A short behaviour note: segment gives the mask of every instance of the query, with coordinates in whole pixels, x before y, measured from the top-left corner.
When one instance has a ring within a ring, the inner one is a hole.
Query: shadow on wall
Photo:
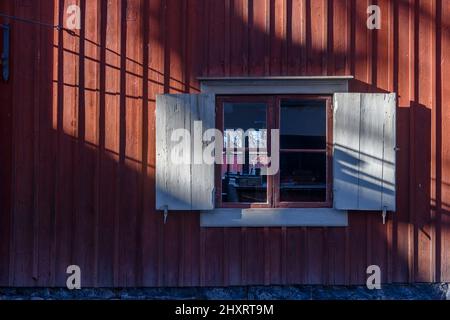
[[[118,2],[81,0],[83,29],[78,33],[59,32],[53,48],[44,41],[53,40],[53,32],[40,30],[40,41],[32,44],[42,49],[42,67],[31,78],[20,61],[35,60],[35,53],[21,45],[13,62],[15,103],[14,133],[15,143],[21,145],[14,151],[14,202],[11,217],[3,217],[4,226],[12,226],[10,238],[1,255],[0,284],[7,286],[63,286],[66,280],[65,267],[76,262],[84,271],[83,280],[86,286],[186,286],[242,284],[266,284],[265,269],[272,273],[269,283],[364,283],[366,264],[379,262],[365,252],[367,248],[356,241],[350,245],[351,256],[361,254],[361,262],[350,270],[339,266],[326,272],[307,254],[297,254],[306,244],[299,242],[292,254],[297,264],[288,263],[289,257],[281,258],[281,250],[272,250],[274,260],[279,259],[288,271],[257,263],[261,271],[251,268],[251,257],[272,246],[256,246],[227,261],[208,259],[205,250],[222,251],[227,240],[213,248],[214,242],[207,243],[204,230],[200,230],[197,213],[186,212],[171,216],[165,226],[161,214],[155,214],[155,184],[154,115],[155,93],[198,92],[197,75],[283,75],[354,74],[356,63],[368,60],[352,40],[351,52],[319,45],[313,33],[312,23],[315,1],[304,1],[305,7],[293,8],[293,0],[287,0],[289,16],[285,39],[275,32],[275,25],[261,25],[255,1],[249,0],[249,11],[244,13],[241,1],[232,1],[230,9],[221,1],[209,1],[202,6],[185,1],[169,0],[159,7],[157,2],[131,0]],[[399,141],[397,186],[399,195],[398,214],[393,215],[393,225],[405,224],[414,228],[413,256],[418,261],[420,237],[430,237],[429,228],[433,223],[431,209],[448,216],[449,205],[436,201],[435,207],[430,208],[431,110],[412,100],[410,108],[398,108],[398,121],[410,141]],[[383,258],[391,249],[397,253],[396,264],[409,265],[409,251],[397,248],[400,234],[395,233],[392,239],[377,239],[377,247],[383,248]],[[353,91],[386,92],[367,80],[355,79],[352,84]],[[23,37],[38,28],[14,24],[14,39]],[[305,24],[294,30],[295,9],[303,15]],[[362,225],[360,217],[350,219],[350,235]],[[330,252],[341,244],[331,243],[321,249],[331,256],[347,254]],[[269,0],[270,21],[275,21],[276,3]],[[228,230],[208,230],[208,235],[214,239]],[[352,1],[354,21],[366,21],[357,11]],[[421,270],[409,270],[408,279],[413,279]],[[62,9],[74,1],[59,0]],[[278,235],[277,230],[269,229],[270,239]],[[59,9],[59,22],[63,21],[65,10]],[[42,88],[34,92],[33,81],[37,81]],[[228,18],[231,22],[229,32],[223,29]],[[35,104],[24,93],[31,95],[40,102]],[[397,6],[409,5],[404,1],[398,1]],[[336,6],[328,5],[330,15]],[[377,221],[377,228],[387,229]],[[32,11],[21,9],[31,17]],[[187,17],[199,17],[194,22]],[[239,234],[243,242],[248,238]]]

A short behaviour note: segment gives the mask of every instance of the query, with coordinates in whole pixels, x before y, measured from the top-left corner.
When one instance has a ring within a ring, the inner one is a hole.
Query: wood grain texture
[[[450,3],[445,0],[378,0],[382,13],[382,29],[376,31],[368,30],[366,24],[368,0],[201,0],[193,1],[171,0],[70,0],[32,1],[12,0],[0,2],[1,12],[54,24],[64,24],[68,5],[79,4],[84,7],[83,24],[89,28],[69,33],[0,18],[12,25],[11,78],[8,83],[0,82],[1,117],[0,188],[0,286],[64,286],[68,264],[80,264],[86,274],[86,284],[107,287],[139,286],[228,285],[284,283],[289,284],[327,283],[338,284],[365,284],[367,263],[380,264],[384,282],[450,281],[450,191],[449,111],[450,87],[446,78],[449,73],[449,39]],[[399,93],[396,111],[397,179],[396,211],[383,226],[381,216],[349,211],[349,228],[334,228],[225,228],[201,229],[198,211],[170,216],[166,225],[155,207],[156,197],[155,96],[164,93],[199,93],[198,76],[261,76],[354,75],[349,87],[352,92]]]
[[[335,95],[334,102],[334,200],[336,209],[357,210],[382,210],[385,206],[387,210],[395,211],[395,185],[396,181],[395,172],[396,119],[395,114],[396,103],[395,94],[378,94],[340,93]]]
[[[214,208],[214,163],[204,162],[203,153],[204,149],[203,136],[204,132],[209,129],[214,129],[215,123],[215,96],[211,94],[188,94],[176,95],[157,95],[156,109],[156,210],[162,210],[166,209],[171,210],[206,210]]]

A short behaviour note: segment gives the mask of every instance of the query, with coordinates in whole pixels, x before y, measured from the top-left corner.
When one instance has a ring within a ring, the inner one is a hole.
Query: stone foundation
[[[124,289],[88,288],[72,291],[60,288],[0,288],[0,300],[79,300],[83,299],[120,300],[145,300],[150,299],[167,300],[171,299],[184,300],[204,299],[223,300],[315,300],[391,300],[395,299],[406,300],[450,300],[450,284],[411,284],[407,285],[395,284],[383,285],[381,290],[369,290],[364,286],[261,286],[210,288],[128,288]]]

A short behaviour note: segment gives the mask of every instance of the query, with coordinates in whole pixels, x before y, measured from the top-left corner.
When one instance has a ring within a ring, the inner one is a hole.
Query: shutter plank
[[[175,146],[179,145],[179,141],[172,141],[171,137],[174,130],[184,128],[190,129],[190,106],[189,99],[183,95],[162,95],[157,97],[157,175],[157,179],[156,183],[157,189],[156,208],[161,209],[167,205],[170,210],[178,210],[189,209],[191,204],[191,183],[190,164],[174,164],[171,160],[171,154]]]
[[[385,115],[383,101],[384,94],[363,94],[361,96],[360,115],[360,150],[359,173],[359,181],[358,185],[359,191],[358,200],[358,208],[362,210],[380,210],[382,196],[383,150],[384,142],[383,132],[384,118]]]
[[[156,123],[156,209],[161,210],[166,206],[170,210],[211,210],[214,206],[211,195],[212,191],[206,196],[205,192],[214,188],[214,165],[194,164],[193,159],[195,150],[192,143],[194,138],[194,121],[203,121],[203,131],[214,125],[214,95],[204,94],[196,95],[180,94],[157,95]],[[176,147],[180,147],[180,140],[172,141],[172,135],[175,129],[188,129],[182,139],[187,143],[185,151],[190,151],[184,155],[190,161],[186,163],[174,163],[171,158],[171,154]]]
[[[205,164],[207,163],[197,164],[193,163],[192,168],[192,179],[191,183],[192,197],[192,210],[206,210],[214,208],[214,164]],[[196,100],[192,105],[195,110],[191,113],[196,117],[192,120],[202,120],[202,134],[208,129],[215,128],[215,102],[214,95],[201,94],[191,98]],[[196,148],[193,153],[194,158],[197,151],[197,157],[202,160],[204,147],[200,144],[201,148]],[[194,127],[191,131],[194,132]]]
[[[396,103],[396,94],[389,94],[337,93],[334,97],[334,207],[343,210],[381,210],[385,207],[391,211],[395,211],[395,147],[396,139],[395,135],[396,125],[395,113]]]
[[[334,116],[333,120],[334,124],[334,158],[333,173],[334,181],[333,185],[334,195],[334,207],[341,210],[354,209],[358,208],[359,159],[359,142],[360,120],[360,94],[349,93],[337,93],[334,97]]]

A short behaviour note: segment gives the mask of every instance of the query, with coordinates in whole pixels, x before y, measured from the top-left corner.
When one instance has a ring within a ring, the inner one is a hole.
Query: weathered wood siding
[[[395,188],[396,182],[395,170],[396,158],[396,94],[368,93],[336,93],[334,97],[333,140],[334,145],[333,164],[333,186],[334,208],[345,210],[359,210],[396,211],[396,192]]]
[[[12,73],[9,83],[0,83],[0,286],[65,286],[67,265],[78,264],[83,270],[83,286],[174,286],[272,284],[365,284],[367,265],[379,264],[384,282],[450,281],[450,85],[446,78],[450,73],[450,0],[187,0],[41,0],[5,0],[0,2],[1,12],[54,24],[64,23],[67,5],[80,4],[82,11],[82,30],[72,33],[12,20]],[[155,213],[155,95],[162,93],[199,92],[198,76],[244,76],[249,75],[355,75],[352,90],[366,92],[398,92],[397,129],[397,211],[384,226],[380,214],[350,212],[348,228],[224,228],[200,229],[199,213],[172,214],[164,226],[162,213]],[[366,26],[368,2],[377,2],[382,11],[382,29],[370,32]]]
[[[166,94],[156,96],[156,129],[158,133],[156,137],[156,177],[155,181],[156,209],[173,211],[184,210],[209,210],[214,209],[214,163],[203,163],[203,144],[195,141],[195,134],[202,139],[204,130],[215,129],[215,94]],[[180,143],[183,143],[183,151],[180,155]],[[175,130],[186,130],[187,131],[175,133]],[[172,160],[175,155],[178,159]],[[171,140],[175,137],[176,141]]]

